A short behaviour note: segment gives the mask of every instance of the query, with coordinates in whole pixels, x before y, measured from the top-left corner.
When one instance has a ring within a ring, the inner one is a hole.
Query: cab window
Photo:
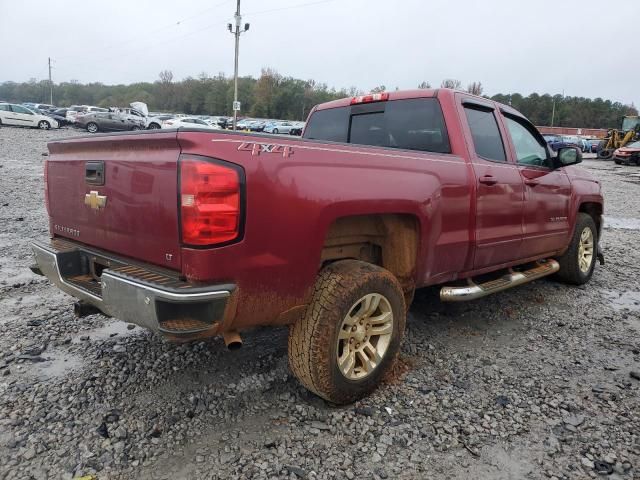
[[[493,110],[478,108],[471,106],[465,106],[464,108],[471,133],[476,153],[478,156],[487,160],[502,162],[506,162],[506,156],[502,139]]]
[[[508,132],[511,137],[515,150],[518,164],[525,165],[551,168],[546,147],[542,145],[536,137],[524,123],[517,119],[509,116],[504,116]]]

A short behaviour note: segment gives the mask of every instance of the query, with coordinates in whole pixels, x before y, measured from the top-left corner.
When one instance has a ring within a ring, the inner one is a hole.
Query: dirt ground
[[[151,333],[99,315],[76,320],[72,311],[72,299],[29,271],[32,259],[28,241],[47,237],[47,221],[43,198],[42,163],[47,140],[75,134],[65,130],[51,132],[0,127],[0,479],[72,478],[93,473],[99,478],[176,479],[236,478],[377,479],[459,478],[463,479],[640,478],[640,168],[587,159],[582,165],[602,181],[606,197],[606,225],[602,239],[606,260],[586,287],[571,287],[546,279],[467,304],[440,304],[436,288],[419,291],[411,308],[398,373],[370,397],[354,405],[336,408],[306,392],[288,372],[286,355],[287,329],[258,330],[247,334],[242,350],[228,352],[220,339],[184,345],[169,344]]]

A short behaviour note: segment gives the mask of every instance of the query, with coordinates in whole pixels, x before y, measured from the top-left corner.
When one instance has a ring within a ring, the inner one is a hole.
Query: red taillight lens
[[[229,242],[238,238],[240,234],[241,208],[241,188],[240,175],[237,169],[227,166],[198,159],[182,158],[180,164],[180,171],[181,177],[180,194],[182,233],[182,239],[185,244],[199,246],[205,246]]]
[[[377,93],[360,96],[354,97],[352,98],[350,103],[353,105],[354,104],[369,103],[383,101],[387,101],[389,98],[389,92],[383,92],[381,93]]]

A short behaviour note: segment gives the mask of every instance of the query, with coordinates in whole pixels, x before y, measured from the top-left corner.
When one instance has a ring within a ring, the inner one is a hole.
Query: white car
[[[59,126],[57,121],[47,116],[35,112],[22,105],[4,103],[0,105],[0,125],[7,125],[22,126],[47,130],[51,128],[58,128]]]
[[[186,127],[208,129],[214,130],[218,130],[221,128],[217,125],[212,125],[198,118],[189,117],[177,118],[177,117],[166,120],[162,122],[162,128],[175,128]]]
[[[105,112],[110,111],[106,108],[103,108],[94,106],[80,105],[72,105],[67,111],[66,116],[67,120],[73,124],[76,120],[76,116],[82,115],[86,113]]]
[[[295,128],[295,125],[291,122],[284,121],[282,122],[277,122],[269,124],[262,130],[266,133],[280,134],[284,133],[289,134],[291,129]]]

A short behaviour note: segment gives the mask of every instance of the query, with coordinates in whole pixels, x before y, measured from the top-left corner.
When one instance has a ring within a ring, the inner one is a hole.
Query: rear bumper
[[[233,315],[230,308],[236,288],[234,284],[204,285],[190,284],[168,273],[146,265],[136,264],[69,241],[54,239],[49,243],[33,242],[32,247],[39,270],[62,291],[95,307],[106,315],[153,330],[178,339],[202,338],[219,334]]]

